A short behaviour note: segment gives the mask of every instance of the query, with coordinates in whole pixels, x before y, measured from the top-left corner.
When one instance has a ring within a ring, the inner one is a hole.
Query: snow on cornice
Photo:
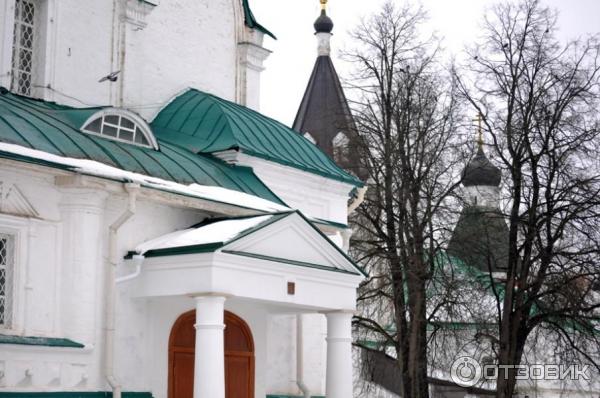
[[[258,197],[226,188],[194,184],[187,185],[141,174],[127,171],[92,160],[63,157],[13,144],[0,143],[0,153],[19,156],[27,159],[16,159],[24,161],[29,159],[38,163],[50,163],[50,166],[65,168],[77,173],[118,181],[137,183],[144,187],[187,196],[265,212],[275,212],[291,210],[286,207]]]

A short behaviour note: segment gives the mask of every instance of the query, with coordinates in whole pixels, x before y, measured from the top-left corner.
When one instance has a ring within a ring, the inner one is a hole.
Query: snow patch
[[[135,251],[142,255],[149,251],[153,250],[202,245],[217,243],[225,243],[233,239],[248,230],[257,226],[273,217],[270,215],[239,219],[235,219],[220,221],[196,228],[191,228],[171,233],[143,243],[137,246]]]

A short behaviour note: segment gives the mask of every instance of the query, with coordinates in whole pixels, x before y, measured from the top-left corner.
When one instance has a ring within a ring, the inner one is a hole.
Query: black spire
[[[343,168],[362,179],[364,172],[358,170],[357,139],[357,129],[341,84],[330,55],[330,34],[333,28],[333,23],[326,13],[327,0],[321,0],[322,9],[321,14],[314,24],[318,41],[318,55],[304,95],[293,124],[293,129],[303,134],[309,133],[317,146],[333,159]],[[338,143],[345,142],[344,146]],[[340,139],[340,134],[344,136]]]
[[[356,130],[355,124],[353,119],[342,87],[339,78],[330,56],[318,56],[292,128],[302,134],[309,133],[315,140],[317,145],[332,158],[334,153],[333,142],[334,137],[340,132],[344,132],[349,135],[353,134]]]

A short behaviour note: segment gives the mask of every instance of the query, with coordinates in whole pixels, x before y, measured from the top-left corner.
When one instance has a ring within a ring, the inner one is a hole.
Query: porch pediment
[[[137,297],[196,296],[216,293],[225,294],[240,300],[248,299],[271,303],[283,308],[323,311],[340,310],[354,310],[356,302],[356,288],[364,276],[361,269],[340,249],[299,212],[286,212],[249,217],[209,220],[186,230],[178,231],[141,244],[136,249],[136,253],[144,255],[145,259],[139,276],[128,289],[131,295]],[[290,284],[294,287],[290,292]]]
[[[293,266],[309,267],[323,270],[358,275],[362,275],[362,270],[340,249],[299,212],[287,212],[266,215],[206,221],[191,228],[163,236],[144,243],[138,246],[135,251],[149,258],[214,252],[265,260]]]

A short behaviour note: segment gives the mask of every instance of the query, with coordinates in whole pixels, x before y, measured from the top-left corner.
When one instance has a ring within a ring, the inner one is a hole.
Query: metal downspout
[[[135,265],[135,271],[131,274],[119,277],[116,278],[116,284],[118,284],[132,280],[138,277],[141,273],[142,269],[142,265],[145,259],[146,258],[142,255],[134,255],[132,259]]]
[[[117,220],[110,225],[109,230],[109,248],[106,299],[105,353],[105,376],[112,390],[113,398],[121,398],[122,386],[114,374],[114,352],[116,305],[116,269],[118,262],[117,246],[118,232],[121,227],[135,214],[136,210],[137,195],[140,189],[140,184],[126,183],[124,188],[128,194],[128,202],[127,207]]]

